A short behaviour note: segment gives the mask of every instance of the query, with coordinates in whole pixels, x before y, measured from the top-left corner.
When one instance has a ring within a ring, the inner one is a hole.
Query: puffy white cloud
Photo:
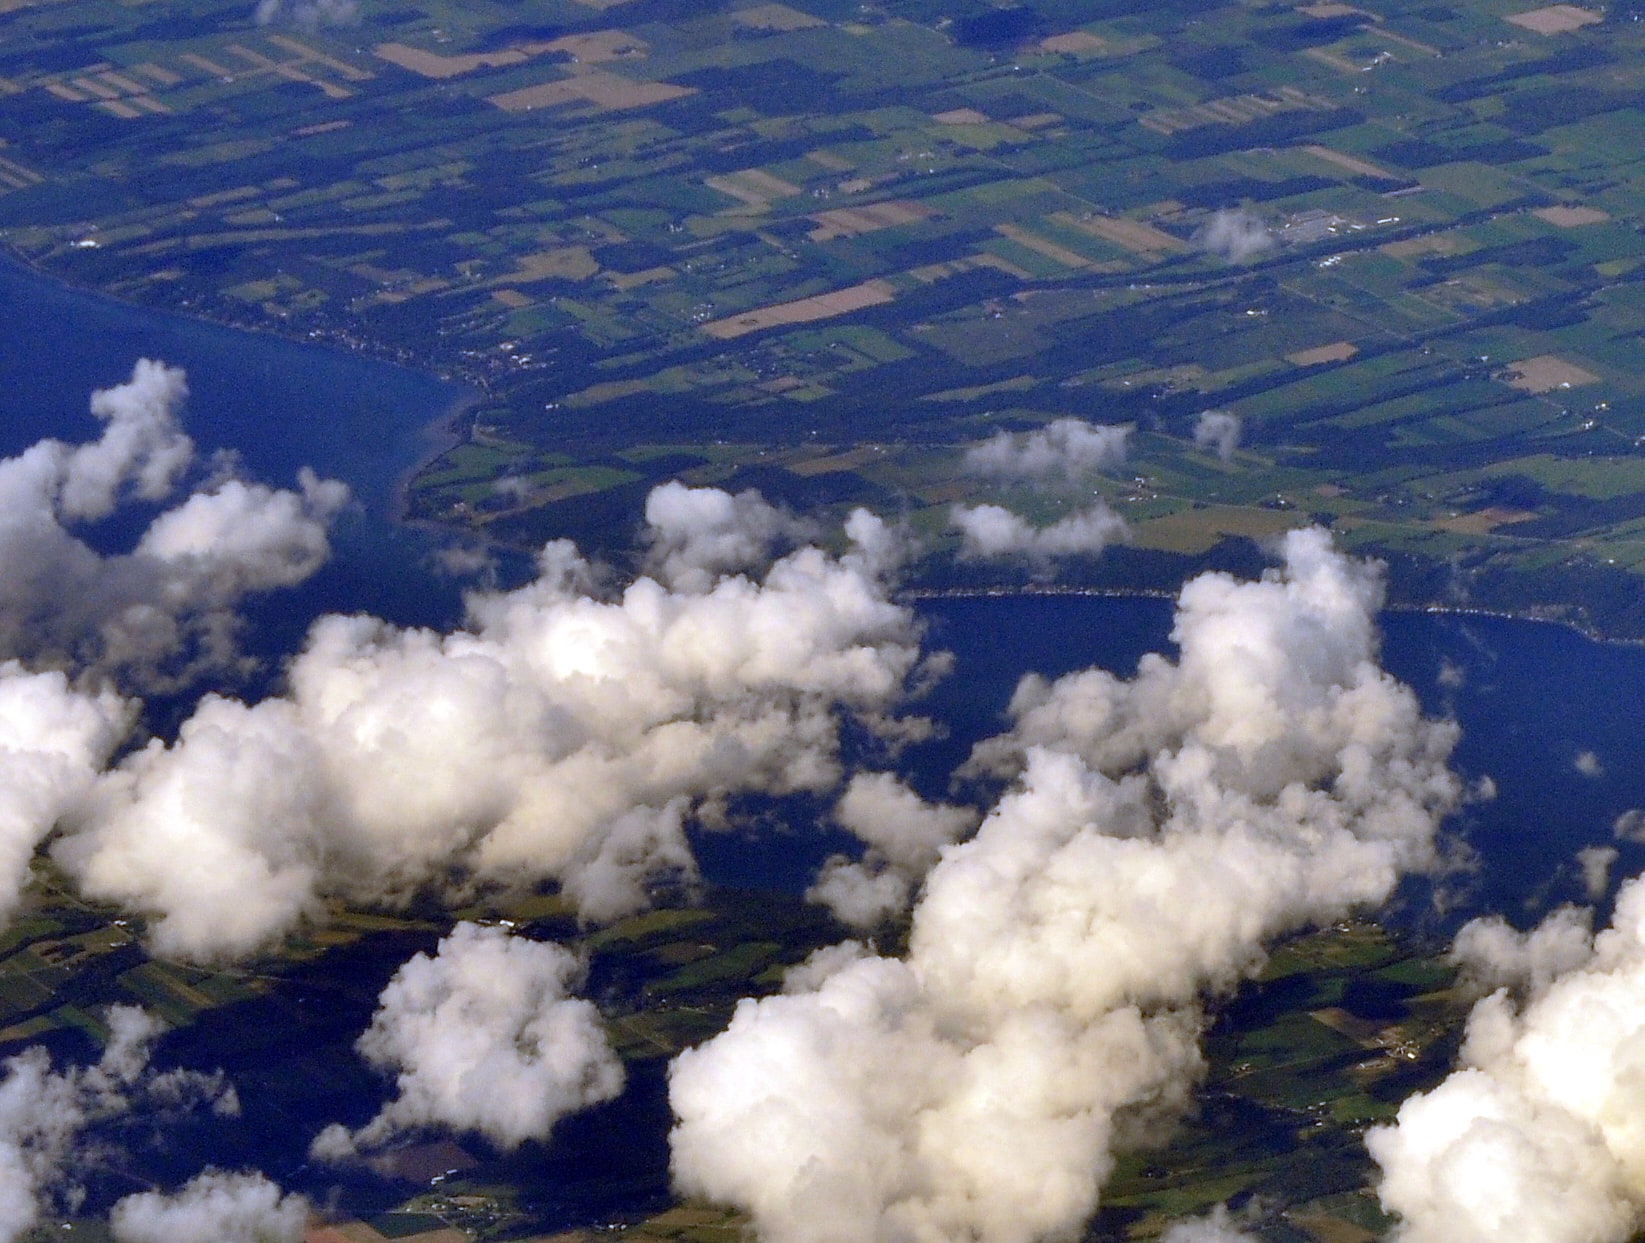
[[[105,1016],[110,1035],[101,1059],[92,1066],[53,1071],[48,1054],[38,1046],[6,1061],[0,1084],[0,1241],[11,1243],[37,1224],[44,1204],[54,1195],[70,1189],[76,1149],[84,1129],[153,1101],[151,1089],[159,1087],[161,1103],[175,1102],[184,1088],[196,1099],[209,1101],[222,1093],[221,1078],[177,1070],[160,1077],[147,1070],[151,1048],[163,1025],[136,1007],[115,1006]]]
[[[1555,978],[1585,963],[1592,956],[1592,910],[1565,905],[1557,909],[1532,930],[1520,933],[1498,915],[1471,920],[1458,932],[1447,958],[1461,969],[1464,983],[1484,994],[1505,987],[1540,995]]]
[[[1260,963],[1267,938],[1384,900],[1403,871],[1433,865],[1435,825],[1461,794],[1446,766],[1455,728],[1423,718],[1414,696],[1377,667],[1374,616],[1382,595],[1374,570],[1341,557],[1319,530],[1287,536],[1284,568],[1253,584],[1207,574],[1183,588],[1173,635],[1181,658],[1146,657],[1130,682],[1094,670],[1018,688],[1012,733],[979,749],[973,769],[1016,777],[973,838],[943,851],[916,906],[905,960],[837,950],[792,979],[784,996],[740,1003],[728,1032],[678,1057],[671,1071],[673,1173],[681,1191],[743,1207],[767,1243],[953,1239],[1014,1243],[1071,1235],[1093,1210],[1117,1148],[1148,1140],[1185,1104],[1199,1069],[1200,996],[1229,986]]]
[[[1055,557],[1098,554],[1110,544],[1125,539],[1129,531],[1124,520],[1100,502],[1084,510],[1075,512],[1045,527],[1036,528],[1018,514],[994,504],[952,506],[951,521],[962,533],[961,559],[977,560],[1019,556],[1042,566]]]
[[[860,513],[847,526],[854,544],[840,557],[806,546],[775,562],[762,577],[724,577],[676,590],[642,577],[614,595],[594,595],[595,570],[564,543],[545,549],[537,580],[513,592],[473,594],[468,627],[450,634],[400,629],[364,616],[322,618],[289,671],[290,693],[253,706],[208,695],[169,746],[158,740],[129,756],[85,798],[53,850],[86,892],[152,915],[153,945],[165,954],[202,958],[249,953],[285,933],[326,895],[385,902],[458,874],[480,884],[518,885],[556,879],[588,919],[610,919],[645,906],[650,878],[693,871],[683,827],[693,811],[741,792],[826,791],[839,780],[838,719],[842,712],[887,731],[920,662],[918,627],[910,610],[890,600],[883,570],[897,543],[877,520]]]
[[[1196,420],[1193,436],[1195,445],[1200,448],[1214,451],[1221,461],[1230,461],[1240,441],[1242,430],[1242,423],[1238,416],[1228,411],[1208,410],[1201,413]]]
[[[299,1196],[283,1194],[278,1186],[260,1174],[206,1170],[173,1194],[150,1192],[124,1197],[111,1208],[110,1227],[118,1243],[297,1243],[303,1237],[309,1205]]]
[[[106,424],[99,440],[78,447],[47,439],[0,463],[0,557],[8,569],[0,588],[0,653],[43,665],[116,674],[146,686],[173,689],[205,670],[227,668],[236,658],[237,607],[248,594],[301,583],[328,558],[328,526],[349,496],[344,486],[303,471],[297,493],[225,477],[208,482],[175,507],[156,516],[130,552],[103,556],[70,529],[74,524],[102,520],[129,503],[159,504],[168,500],[194,460],[193,442],[180,430],[177,413],[188,392],[182,371],[142,359],[127,383],[93,394],[91,409]]]
[[[1193,234],[1193,241],[1207,251],[1231,263],[1242,263],[1259,255],[1274,246],[1274,238],[1267,226],[1258,215],[1244,208],[1219,210]]]
[[[1041,429],[1024,433],[1001,432],[967,449],[962,464],[966,472],[1004,480],[1046,481],[1057,477],[1070,482],[1124,463],[1130,427],[1095,424],[1066,416],[1053,421]]]
[[[1620,890],[1612,923],[1583,953],[1581,916],[1560,910],[1526,944],[1560,945],[1559,975],[1543,969],[1522,1004],[1502,989],[1479,1001],[1470,1016],[1458,1069],[1438,1087],[1404,1102],[1393,1125],[1367,1133],[1367,1147],[1383,1171],[1379,1192],[1384,1206],[1401,1219],[1394,1236],[1403,1243],[1481,1243],[1511,1235],[1528,1243],[1622,1243],[1645,1225],[1645,884],[1636,878]]]
[[[625,1081],[622,1066],[611,1050],[594,1004],[569,996],[583,971],[575,956],[559,946],[515,937],[500,929],[461,922],[430,957],[419,953],[402,967],[384,990],[370,1027],[357,1044],[369,1063],[396,1076],[398,1094],[367,1125],[352,1133],[337,1125],[326,1129],[314,1143],[315,1156],[336,1159],[384,1145],[403,1132],[439,1127],[478,1132],[509,1150],[529,1139],[545,1139],[561,1117],[616,1096]]]
[[[1609,846],[1589,846],[1579,850],[1575,856],[1588,902],[1599,902],[1609,888],[1611,870],[1619,857],[1619,850]]]
[[[768,502],[751,489],[734,495],[716,488],[694,488],[672,481],[650,491],[645,507],[649,549],[647,569],[668,587],[703,591],[722,575],[750,570],[769,563],[778,544],[803,539],[815,533],[809,525]]]
[[[868,846],[863,858],[854,861],[842,855],[830,857],[806,897],[827,907],[842,921],[857,928],[869,929],[906,909],[911,892],[938,859],[941,850],[974,829],[980,816],[968,807],[928,803],[894,775],[887,773],[861,773],[854,775],[834,811],[836,821]]]
[[[0,925],[14,913],[36,849],[60,818],[86,792],[128,729],[132,715],[131,705],[110,691],[80,691],[71,687],[64,673],[29,673],[16,661],[0,663]]]

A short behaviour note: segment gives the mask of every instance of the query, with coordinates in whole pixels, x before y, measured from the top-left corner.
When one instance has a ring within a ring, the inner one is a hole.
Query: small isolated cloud
[[[1160,1243],[1260,1243],[1260,1236],[1247,1229],[1249,1214],[1235,1214],[1225,1205],[1219,1205],[1204,1217],[1178,1220],[1170,1224],[1160,1237]]]
[[[953,506],[950,513],[952,523],[962,533],[961,559],[984,560],[1016,557],[1026,559],[1042,567],[1057,557],[1100,554],[1108,545],[1125,540],[1129,531],[1124,520],[1101,502],[1038,529],[1019,515],[999,505]]]
[[[1616,817],[1612,825],[1613,837],[1617,840],[1626,841],[1637,844],[1645,844],[1645,812],[1640,809],[1628,809]]]
[[[495,558],[485,546],[460,543],[452,543],[438,549],[431,555],[435,569],[442,575],[454,579],[487,577],[495,573],[497,567]]]
[[[970,474],[1007,481],[1045,481],[1058,477],[1070,482],[1124,463],[1130,427],[1094,424],[1070,417],[1056,420],[1041,429],[1024,433],[1001,432],[967,449],[961,465]]]
[[[432,1128],[478,1132],[503,1149],[512,1149],[529,1139],[545,1139],[561,1117],[616,1096],[625,1082],[622,1066],[610,1048],[594,1004],[569,995],[583,973],[579,961],[562,947],[512,936],[503,929],[460,922],[432,956],[418,954],[400,968],[381,995],[376,1015],[356,1047],[372,1066],[395,1074],[398,1093],[368,1124],[353,1133],[338,1125],[329,1127],[314,1141],[313,1154],[320,1159],[339,1160],[385,1145],[403,1133]]]
[[[1192,240],[1206,251],[1231,263],[1242,263],[1263,253],[1275,244],[1267,225],[1255,213],[1242,208],[1220,210],[1195,232]]]
[[[1459,690],[1466,684],[1467,676],[1465,668],[1461,665],[1445,657],[1441,662],[1436,678],[1438,685],[1447,690]]]
[[[255,21],[258,26],[281,25],[292,25],[304,30],[314,30],[324,26],[347,26],[357,24],[361,18],[358,0],[259,0],[255,10]]]
[[[148,1192],[125,1197],[114,1205],[110,1215],[110,1228],[117,1243],[297,1243],[302,1239],[310,1206],[301,1196],[283,1194],[278,1186],[259,1173],[230,1173],[209,1168],[174,1193]]]
[[[1604,768],[1597,754],[1590,750],[1582,750],[1573,761],[1573,766],[1577,772],[1586,777],[1593,779],[1603,776]]]
[[[1587,899],[1591,902],[1597,902],[1604,897],[1609,887],[1611,870],[1620,855],[1616,848],[1607,846],[1589,846],[1578,851],[1576,857]]]
[[[1199,414],[1193,432],[1195,447],[1216,453],[1219,459],[1225,462],[1230,461],[1241,440],[1242,423],[1238,416],[1230,412],[1217,410],[1209,410]]]

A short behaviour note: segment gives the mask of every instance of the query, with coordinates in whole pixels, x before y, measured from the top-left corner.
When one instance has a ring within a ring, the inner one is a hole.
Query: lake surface
[[[65,287],[0,261],[0,453],[14,453],[45,434],[78,440],[97,434],[86,405],[91,389],[121,382],[137,357],[156,357],[188,370],[191,391],[185,424],[203,450],[234,449],[252,476],[287,486],[303,463],[349,482],[362,504],[338,532],[335,562],[301,590],[268,599],[254,617],[267,650],[288,651],[319,612],[369,610],[404,624],[448,624],[460,610],[458,587],[429,570],[430,539],[390,521],[396,482],[432,447],[429,428],[466,395],[454,385],[361,357],[137,309]],[[1454,761],[1467,778],[1491,777],[1498,797],[1466,807],[1452,826],[1480,855],[1477,872],[1448,881],[1463,910],[1499,909],[1521,923],[1583,893],[1574,853],[1583,846],[1612,843],[1611,825],[1620,813],[1645,806],[1645,648],[1598,644],[1556,626],[1480,617],[1393,613],[1384,618],[1385,665],[1417,690],[1429,712],[1456,715],[1464,730]],[[1159,599],[1034,595],[938,599],[921,602],[932,644],[955,652],[956,668],[923,708],[950,725],[950,737],[919,752],[925,786],[935,793],[974,740],[1004,727],[1003,708],[1019,675],[1030,670],[1053,676],[1093,664],[1129,674],[1142,653],[1167,647],[1171,602]],[[837,841],[774,833],[754,844],[704,839],[704,869],[715,879],[798,887]],[[1645,869],[1645,846],[1617,841],[1617,878]],[[1402,917],[1422,925],[1428,905],[1416,893],[1408,896]]]

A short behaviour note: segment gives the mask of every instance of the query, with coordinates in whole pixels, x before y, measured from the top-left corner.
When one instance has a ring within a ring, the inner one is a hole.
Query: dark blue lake
[[[458,613],[458,589],[429,570],[427,537],[392,524],[395,483],[436,443],[430,428],[466,396],[457,386],[368,359],[146,311],[64,287],[0,261],[0,393],[5,393],[0,452],[13,453],[45,434],[80,440],[97,433],[85,406],[91,389],[122,381],[138,356],[156,357],[187,369],[192,394],[186,415],[187,428],[203,448],[238,450],[250,475],[287,485],[303,463],[350,482],[362,504],[339,532],[335,562],[308,586],[264,605],[257,619],[269,650],[290,650],[310,618],[325,610],[368,610],[402,623],[444,624]],[[1393,613],[1384,618],[1386,666],[1416,689],[1430,712],[1455,714],[1465,731],[1454,758],[1468,778],[1492,777],[1498,797],[1466,808],[1452,826],[1478,850],[1482,865],[1472,877],[1454,878],[1468,910],[1499,909],[1521,923],[1583,892],[1573,855],[1581,846],[1609,843],[1616,816],[1645,802],[1645,648],[1598,644],[1555,626],[1491,618]],[[1128,674],[1142,653],[1166,647],[1171,604],[1157,599],[1036,595],[923,601],[932,644],[954,651],[957,667],[924,708],[950,725],[950,737],[919,752],[925,787],[935,793],[973,740],[1003,727],[1002,710],[1019,675],[1031,670],[1053,676],[1095,663]],[[705,865],[716,879],[799,886],[827,845],[779,834],[750,855],[748,843],[706,842]],[[1645,846],[1618,841],[1618,878],[1645,868]]]

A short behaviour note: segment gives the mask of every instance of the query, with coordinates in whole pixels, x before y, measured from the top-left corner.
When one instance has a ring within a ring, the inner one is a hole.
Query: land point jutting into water
[[[1251,542],[1305,521],[1329,522],[1344,545],[1388,560],[1396,599],[1559,616],[1612,636],[1645,636],[1645,384],[1638,363],[1645,313],[1639,138],[1645,130],[1645,29],[1634,2],[1536,5],[1532,0],[1368,0],[1364,3],[796,1],[792,4],[663,0],[294,5],[8,0],[0,49],[0,244],[50,274],[140,303],[381,354],[465,380],[483,392],[455,447],[419,474],[412,514],[526,548],[554,535],[620,546],[648,487],[665,478],[750,488],[805,511],[863,503],[905,515],[937,550],[923,573],[933,584],[1022,582],[1010,572],[953,569],[949,503],[989,495],[1047,524],[1078,502],[960,478],[960,446],[1068,416],[1133,427],[1126,463],[1089,483],[1129,524],[1126,546],[1060,568],[1059,582],[1169,589],[1203,564],[1253,564]],[[1214,408],[1238,418],[1238,443],[1195,445],[1197,419]]]

